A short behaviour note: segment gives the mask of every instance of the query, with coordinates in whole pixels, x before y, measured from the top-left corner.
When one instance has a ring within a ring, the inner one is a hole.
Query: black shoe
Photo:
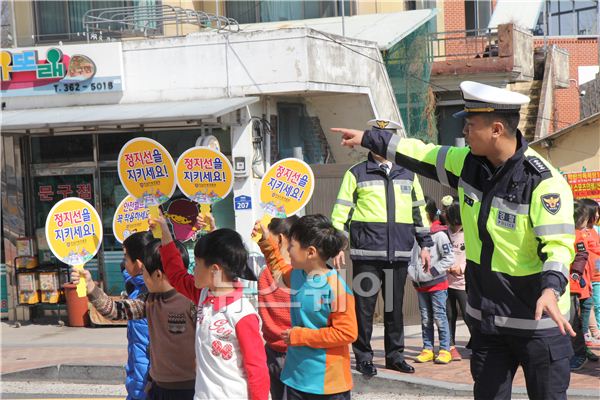
[[[397,371],[405,373],[414,373],[415,369],[404,360],[403,360],[392,363],[387,363],[386,361],[386,369],[394,370]]]
[[[372,361],[365,361],[358,363],[356,367],[356,370],[362,374],[367,377],[371,377],[377,375],[377,370]]]

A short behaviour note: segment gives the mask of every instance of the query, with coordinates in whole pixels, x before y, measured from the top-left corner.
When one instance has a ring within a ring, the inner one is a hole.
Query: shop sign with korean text
[[[179,158],[176,165],[177,177],[177,182],[180,189],[188,198],[200,204],[213,204],[223,199],[231,192],[233,185],[233,180],[232,167],[227,157],[218,151],[205,147],[194,147],[184,152]]]
[[[73,45],[55,45],[26,48],[20,48],[2,49],[0,55],[1,97],[17,97],[47,95],[70,95],[90,93],[120,92],[124,90],[122,52],[121,42],[111,43],[79,44]]]
[[[46,220],[45,228],[46,240],[52,252],[61,262],[73,266],[79,266],[83,265],[93,258],[97,252],[101,243],[103,232],[101,220],[95,208],[88,202],[79,198],[70,197],[59,201],[50,211]]]
[[[572,189],[574,199],[590,198],[600,203],[600,171],[585,171],[587,172],[565,173],[564,175]]]
[[[118,171],[121,182],[127,192],[146,207],[154,207],[166,202],[174,193],[176,186],[175,166],[170,154],[160,143],[148,138],[135,138],[126,143],[122,148],[118,158]]]
[[[266,214],[272,217],[283,218],[294,215],[308,203],[312,195],[314,187],[314,175],[310,166],[301,160],[293,158],[287,158],[276,163],[269,169],[262,179],[260,189],[260,203]]]
[[[150,216],[150,210],[129,194],[119,205],[115,213],[113,220],[113,233],[118,242],[121,243],[133,233],[148,231],[149,229],[149,225],[148,220]]]

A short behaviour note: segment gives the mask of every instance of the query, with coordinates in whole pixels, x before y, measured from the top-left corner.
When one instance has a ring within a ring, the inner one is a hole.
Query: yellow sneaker
[[[451,362],[452,360],[452,356],[450,352],[446,350],[440,350],[437,356],[434,361],[437,364],[447,364]]]
[[[421,363],[429,362],[434,360],[434,354],[432,350],[428,349],[423,349],[421,352],[415,359],[416,362]]]

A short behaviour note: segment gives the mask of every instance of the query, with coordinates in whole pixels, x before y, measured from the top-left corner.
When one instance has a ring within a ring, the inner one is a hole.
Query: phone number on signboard
[[[111,81],[102,81],[104,82],[82,83],[64,83],[54,84],[55,93],[85,92],[86,91],[109,91],[115,89],[115,84]]]

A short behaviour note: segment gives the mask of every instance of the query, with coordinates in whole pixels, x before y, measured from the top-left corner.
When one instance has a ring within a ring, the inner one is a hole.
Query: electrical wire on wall
[[[262,178],[266,171],[267,165],[267,161],[265,157],[265,149],[264,145],[266,137],[271,134],[271,128],[270,124],[266,119],[253,116],[251,117],[252,125],[252,139],[253,147],[252,170],[255,178]]]

